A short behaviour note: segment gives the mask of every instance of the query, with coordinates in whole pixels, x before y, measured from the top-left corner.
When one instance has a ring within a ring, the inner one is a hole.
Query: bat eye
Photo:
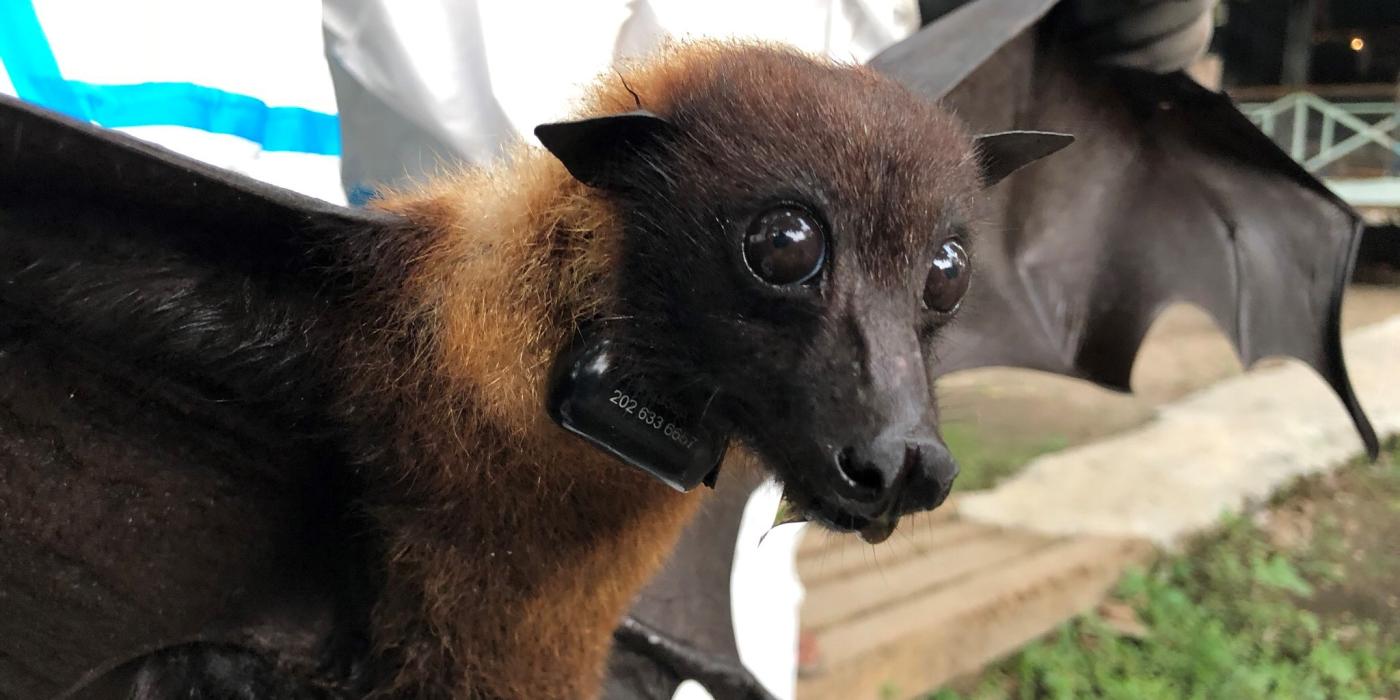
[[[971,273],[968,256],[962,245],[953,239],[944,242],[934,259],[933,266],[927,279],[923,295],[923,302],[927,309],[942,313],[950,313],[956,309],[969,288]]]
[[[770,284],[782,286],[802,283],[814,277],[820,270],[826,259],[826,239],[823,229],[810,213],[797,207],[781,206],[765,212],[754,219],[743,241],[743,251],[745,262],[754,275]]]

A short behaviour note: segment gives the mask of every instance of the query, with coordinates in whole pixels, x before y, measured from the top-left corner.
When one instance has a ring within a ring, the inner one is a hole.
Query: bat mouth
[[[805,510],[813,521],[833,531],[857,533],[866,542],[873,545],[881,543],[888,539],[896,528],[900,517],[897,511],[892,509],[873,517],[860,515],[818,499],[814,499],[811,505]]]
[[[763,440],[753,446],[768,468],[785,485],[782,499],[773,526],[796,522],[811,522],[831,531],[857,534],[868,544],[880,544],[892,536],[902,516],[934,509],[946,501],[958,469],[940,440],[918,440],[914,437],[897,439],[892,459],[880,463],[847,455],[854,450],[840,450],[829,463],[822,460],[819,453],[831,453],[830,447],[815,453],[809,448],[765,450]],[[898,469],[888,468],[901,457]],[[882,457],[892,457],[888,450]]]
[[[868,544],[878,544],[888,539],[895,530],[901,515],[898,508],[892,507],[875,516],[860,514],[829,501],[816,497],[796,495],[790,487],[784,491],[785,508],[780,508],[778,523],[810,521],[832,531],[858,534]],[[786,508],[789,514],[782,514]]]
[[[810,521],[832,531],[857,533],[868,544],[878,544],[891,537],[903,515],[935,509],[943,503],[951,492],[953,478],[914,480],[912,465],[917,461],[918,450],[909,450],[904,467],[882,496],[879,489],[869,489],[842,471],[840,483],[815,484],[810,481],[795,480],[786,482],[783,498],[775,524]]]

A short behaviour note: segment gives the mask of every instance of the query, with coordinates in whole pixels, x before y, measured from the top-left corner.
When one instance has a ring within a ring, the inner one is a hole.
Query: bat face
[[[789,497],[817,522],[879,541],[888,536],[901,514],[936,507],[948,494],[958,469],[939,435],[930,369],[941,329],[954,319],[975,274],[967,209],[984,182],[973,139],[950,116],[867,71],[821,64],[795,55],[768,50],[723,53],[676,79],[658,109],[544,127],[536,133],[577,177],[614,197],[626,226],[613,317],[623,320],[614,329],[652,381],[671,388],[698,387],[786,486]]]

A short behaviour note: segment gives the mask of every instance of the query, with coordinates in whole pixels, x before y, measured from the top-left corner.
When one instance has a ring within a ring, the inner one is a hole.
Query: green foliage
[[[1256,555],[1251,561],[1251,568],[1253,580],[1260,585],[1293,593],[1300,596],[1307,597],[1313,595],[1313,587],[1301,577],[1290,561],[1286,558],[1274,553],[1266,558]]]
[[[959,491],[989,488],[1003,479],[1016,473],[1028,462],[1040,455],[1064,449],[1069,442],[1061,435],[1039,435],[1017,441],[993,441],[980,434],[974,425],[962,423],[949,423],[942,426],[942,434],[951,453],[956,456],[961,471],[956,484]]]
[[[1116,588],[1115,599],[1131,608],[1147,632],[1123,627],[1095,614],[1078,618],[984,673],[959,691],[944,689],[927,700],[1118,698],[1128,699],[1227,698],[1365,699],[1400,696],[1400,630],[1393,620],[1363,619],[1324,600],[1331,590],[1372,580],[1383,598],[1400,578],[1400,557],[1364,555],[1348,547],[1341,520],[1364,498],[1393,517],[1377,523],[1374,509],[1366,512],[1364,527],[1396,527],[1394,502],[1400,494],[1400,461],[1393,456],[1381,465],[1352,466],[1348,492],[1331,504],[1321,503],[1306,541],[1288,549],[1276,545],[1267,532],[1242,518],[1227,518],[1221,528],[1182,553],[1164,558],[1147,570],[1130,571]],[[1284,497],[1308,498],[1296,492]]]

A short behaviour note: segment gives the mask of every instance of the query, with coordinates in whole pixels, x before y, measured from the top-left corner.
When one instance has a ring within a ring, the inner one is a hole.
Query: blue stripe
[[[22,98],[79,118],[86,118],[77,102],[76,97],[63,79],[33,7],[32,0],[0,0],[0,61],[4,64],[17,93]]]
[[[0,57],[20,98],[104,127],[125,127],[162,125],[181,126],[240,137],[260,144],[264,150],[302,152],[326,155],[340,155],[340,140],[338,116],[297,107],[271,107],[256,98],[189,83],[146,83],[130,85],[101,85],[63,79],[33,7],[32,0],[0,0]]]
[[[123,127],[157,125],[172,125],[237,136],[260,144],[267,151],[292,151],[326,155],[340,155],[340,136],[337,116],[298,107],[271,107],[256,98],[189,83],[147,83],[131,85],[97,85],[69,80],[83,112],[89,120],[106,127]]]

